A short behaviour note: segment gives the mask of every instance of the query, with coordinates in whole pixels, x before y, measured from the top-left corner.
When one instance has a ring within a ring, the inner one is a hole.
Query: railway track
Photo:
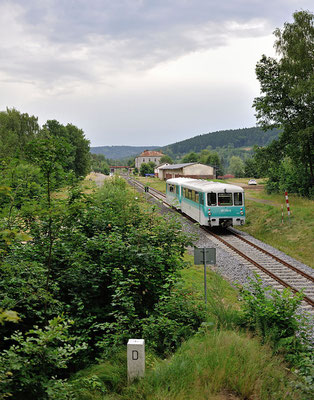
[[[244,237],[232,229],[226,229],[215,232],[207,227],[201,227],[210,237],[210,239],[239,259],[239,261],[252,271],[258,273],[264,282],[280,291],[288,287],[292,292],[297,293],[303,291],[304,297],[302,304],[302,308],[314,313],[314,273],[311,275],[303,271],[262,248]],[[153,188],[149,187],[149,194],[155,198],[162,201],[167,204],[165,194]],[[136,187],[140,190],[144,191],[144,185],[135,180],[129,180],[129,183]]]
[[[222,233],[217,234],[204,227],[205,231],[218,243],[224,247],[240,260],[241,262],[252,271],[258,273],[264,282],[280,291],[287,288],[296,293],[303,291],[304,297],[301,307],[309,311],[314,312],[314,277],[297,268],[246,239],[239,234],[229,229]]]

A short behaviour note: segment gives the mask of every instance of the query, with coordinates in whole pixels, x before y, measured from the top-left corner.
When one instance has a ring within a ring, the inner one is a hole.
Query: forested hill
[[[213,149],[233,145],[234,148],[245,147],[251,147],[255,145],[264,146],[268,144],[278,136],[278,130],[270,130],[266,132],[256,127],[251,128],[247,128],[231,130],[218,131],[196,136],[161,148],[162,151],[172,156],[179,157],[190,152],[199,152],[209,146]]]
[[[158,149],[161,147],[159,146],[100,146],[98,147],[91,147],[91,150],[90,150],[92,154],[101,154],[105,156],[106,158],[111,159],[121,159],[129,157],[136,156],[145,150],[153,150]]]
[[[91,154],[102,154],[109,159],[122,159],[135,156],[147,149],[149,150],[160,149],[166,154],[168,154],[175,158],[179,158],[185,154],[191,152],[199,152],[209,146],[213,149],[220,147],[226,147],[231,145],[235,148],[244,147],[251,147],[255,145],[264,146],[268,144],[278,136],[278,130],[273,130],[265,132],[258,127],[228,130],[213,132],[196,136],[195,137],[162,147],[158,146],[107,146],[91,147]]]

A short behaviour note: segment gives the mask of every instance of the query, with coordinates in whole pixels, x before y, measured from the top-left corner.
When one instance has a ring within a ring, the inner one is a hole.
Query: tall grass
[[[185,343],[172,359],[158,363],[155,368],[148,372],[145,378],[136,384],[126,388],[122,393],[106,398],[130,400],[137,399],[156,399],[182,400],[186,399],[195,400],[220,398],[225,399],[235,398],[244,399],[276,400],[301,399],[298,393],[293,390],[289,383],[291,379],[280,359],[272,357],[270,349],[260,345],[257,339],[253,339],[246,334],[233,331],[224,331],[214,330],[203,335],[199,335]]]
[[[182,345],[179,351],[170,359],[159,361],[154,360],[148,368],[144,379],[127,386],[126,381],[126,355],[123,351],[111,362],[104,362],[83,371],[72,382],[76,399],[83,400],[117,399],[124,400],[153,400],[181,400],[222,399],[297,400],[303,398],[291,384],[293,378],[288,372],[283,363],[278,357],[274,358],[270,349],[266,346],[262,346],[257,339],[251,338],[248,334],[235,331],[212,330],[204,334],[199,334]],[[152,360],[151,356],[148,361]]]

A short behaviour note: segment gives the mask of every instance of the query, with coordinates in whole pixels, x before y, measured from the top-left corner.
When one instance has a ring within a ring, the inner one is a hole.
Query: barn
[[[216,176],[215,168],[214,167],[198,163],[193,163],[175,164],[165,165],[158,167],[158,178],[162,180],[171,179],[169,178],[186,177],[200,179],[214,179]]]

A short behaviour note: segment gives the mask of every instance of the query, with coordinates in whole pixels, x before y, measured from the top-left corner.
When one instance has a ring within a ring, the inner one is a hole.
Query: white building
[[[214,167],[198,163],[186,163],[184,164],[180,164],[164,165],[158,168],[158,178],[164,180],[172,178],[185,177],[193,178],[198,179],[216,179],[216,172]]]
[[[156,166],[160,165],[160,160],[164,155],[164,154],[158,151],[145,150],[145,151],[140,154],[139,156],[135,158],[135,167],[139,169],[140,169],[142,163],[154,162]]]

